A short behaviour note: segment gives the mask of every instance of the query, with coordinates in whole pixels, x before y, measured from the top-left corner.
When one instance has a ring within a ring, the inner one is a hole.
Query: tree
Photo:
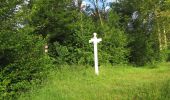
[[[119,24],[126,28],[126,31],[128,34],[130,42],[128,46],[129,47],[131,48],[131,54],[130,59],[129,57],[130,62],[136,63],[138,65],[144,65],[148,63],[152,63],[159,60],[160,56],[159,48],[158,44],[159,42],[157,38],[157,32],[155,31],[157,23],[156,25],[156,21],[155,12],[155,7],[156,7],[160,6],[159,1],[159,0],[140,1],[130,0],[120,0],[119,2],[113,5],[113,7],[121,17],[120,22],[123,24]]]
[[[16,6],[21,4],[22,6],[23,2],[18,2],[18,0],[15,0],[11,2],[7,2],[7,0],[3,0],[5,1],[2,1],[2,8],[0,8],[1,13],[0,18],[1,16],[1,21],[0,23],[2,27],[0,29],[0,99],[15,99],[19,96],[18,95],[29,90],[29,87],[34,83],[40,83],[43,77],[44,78],[45,76],[47,71],[45,71],[49,64],[53,65],[49,57],[44,54],[43,45],[44,47],[44,41],[42,37],[37,35],[33,34],[33,28],[28,26],[29,25],[24,24],[24,27],[21,27],[19,22],[20,20],[19,19],[25,18],[25,17],[22,10],[25,10],[23,9],[18,10],[20,11],[16,11]]]
[[[78,1],[78,5],[72,5],[71,1],[64,1],[66,2],[58,1],[54,1],[50,0],[50,2],[46,1],[39,1],[33,5],[34,6],[30,9],[35,12],[31,14],[30,25],[35,27],[37,31],[34,32],[37,32],[35,33],[48,35],[48,42],[50,50],[49,54],[53,57],[56,58],[56,62],[61,64],[65,63],[84,64],[92,64],[93,60],[92,59],[93,55],[92,54],[92,47],[88,44],[88,40],[92,37],[93,32],[97,32],[99,36],[103,37],[108,42],[106,42],[100,47],[106,48],[105,44],[109,45],[107,46],[116,45],[113,43],[112,45],[112,42],[119,43],[123,43],[122,45],[112,46],[113,48],[117,48],[121,47],[123,49],[122,52],[117,52],[121,50],[115,49],[115,51],[118,54],[113,55],[114,51],[112,50],[112,53],[108,53],[111,52],[105,49],[104,54],[100,56],[102,57],[106,57],[101,61],[105,61],[102,63],[108,62],[112,63],[122,63],[125,58],[127,52],[125,52],[125,47],[126,43],[127,43],[125,34],[121,30],[117,29],[118,25],[119,24],[113,24],[113,23],[115,23],[110,21],[113,21],[117,22],[118,16],[116,16],[116,13],[111,14],[117,19],[113,20],[110,16],[110,18],[104,22],[107,25],[102,25],[100,21],[100,19],[92,19],[94,18],[89,16],[85,13],[82,13],[81,7],[79,3],[82,3]],[[108,43],[115,34],[115,33],[112,32],[116,32],[120,33],[119,38],[123,38],[125,39],[120,39],[120,41],[113,41],[110,43]],[[114,25],[109,24],[108,20],[111,20],[109,21]],[[45,2],[45,4],[41,5],[43,4],[39,2]],[[117,56],[120,54],[122,57]],[[36,7],[37,6],[36,10],[33,9]],[[111,56],[109,57],[105,56],[107,55]],[[120,58],[120,62],[118,60],[118,58]],[[114,58],[116,59],[111,59]]]

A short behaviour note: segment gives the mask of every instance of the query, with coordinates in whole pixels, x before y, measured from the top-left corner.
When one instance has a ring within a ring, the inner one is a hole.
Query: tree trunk
[[[158,38],[159,46],[159,50],[162,51],[162,46],[161,33],[159,23],[157,23],[158,33]]]
[[[165,24],[163,27],[163,31],[164,43],[164,49],[167,49],[168,45],[167,42],[167,38],[166,33]]]
[[[103,22],[101,14],[99,10],[98,4],[98,0],[96,0],[96,11],[99,17],[100,22],[102,27],[103,27]]]

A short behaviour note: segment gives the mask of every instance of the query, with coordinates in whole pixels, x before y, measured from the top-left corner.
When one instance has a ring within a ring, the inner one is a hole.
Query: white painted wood
[[[94,58],[95,70],[95,74],[98,75],[99,75],[98,61],[98,56],[97,43],[98,43],[103,40],[100,38],[98,40],[97,35],[97,33],[94,33],[94,37],[90,39],[92,40],[89,40],[89,43],[93,43],[94,45]]]

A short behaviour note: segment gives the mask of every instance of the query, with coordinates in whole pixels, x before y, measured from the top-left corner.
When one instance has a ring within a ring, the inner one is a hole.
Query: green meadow
[[[130,66],[126,65],[118,66],[105,65],[100,66],[99,72],[99,76],[95,76],[93,67],[85,66],[68,66],[66,65],[54,70],[48,75],[48,79],[44,82],[42,86],[36,86],[31,89],[31,91],[20,96],[19,100],[170,100],[170,63],[163,63],[165,64],[160,64],[155,66],[135,67]]]

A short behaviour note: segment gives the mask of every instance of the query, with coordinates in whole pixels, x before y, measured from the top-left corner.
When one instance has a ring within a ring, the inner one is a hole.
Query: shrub
[[[0,38],[1,43],[0,48],[1,60],[2,58],[3,62],[0,66],[1,73],[0,74],[0,99],[13,99],[17,98],[17,95],[22,94],[20,93],[28,91],[32,83],[38,82],[39,83],[41,82],[42,78],[44,78],[47,72],[47,68],[51,67],[52,63],[50,59],[47,55],[44,54],[43,45],[44,47],[45,42],[40,36],[30,35],[31,31],[32,30],[26,28],[16,32],[10,31],[1,33]]]

